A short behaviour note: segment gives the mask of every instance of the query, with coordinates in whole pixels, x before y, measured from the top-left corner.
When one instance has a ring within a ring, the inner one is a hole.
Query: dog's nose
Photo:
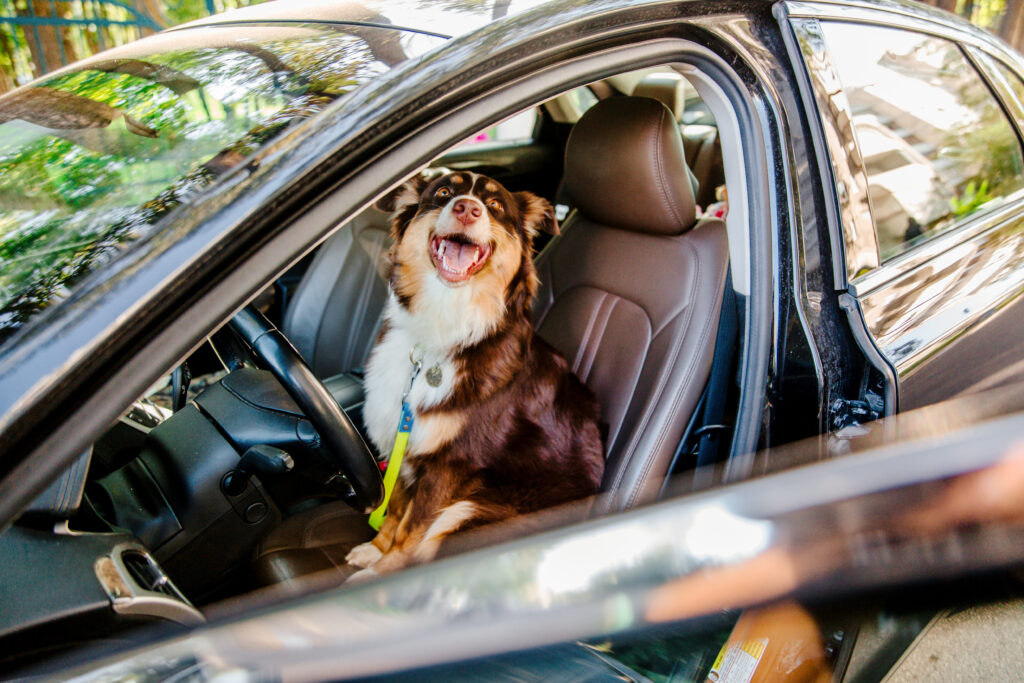
[[[482,213],[482,209],[477,203],[467,200],[458,200],[453,207],[453,214],[463,225],[468,225],[478,219]]]

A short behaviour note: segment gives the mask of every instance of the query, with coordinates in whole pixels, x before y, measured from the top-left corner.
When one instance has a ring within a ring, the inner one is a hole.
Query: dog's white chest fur
[[[442,340],[418,333],[414,319],[391,297],[387,306],[388,332],[373,350],[367,368],[365,386],[364,418],[369,435],[383,457],[388,457],[393,446],[401,414],[402,396],[409,389],[407,400],[415,417],[406,453],[407,457],[423,452],[423,446],[437,442],[436,436],[431,434],[432,422],[421,415],[421,411],[437,405],[450,395],[454,386],[456,372],[451,356],[452,346],[439,346],[436,342]],[[428,382],[427,372],[436,367],[440,370],[440,383],[435,387]],[[413,370],[411,355],[421,361],[421,369],[410,387]]]

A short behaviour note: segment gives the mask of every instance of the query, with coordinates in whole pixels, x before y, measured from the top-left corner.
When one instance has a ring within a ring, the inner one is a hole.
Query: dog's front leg
[[[393,547],[401,523],[408,514],[409,507],[406,503],[405,489],[399,484],[394,491],[388,507],[388,514],[384,519],[377,534],[371,541],[356,546],[347,554],[345,559],[346,563],[356,567],[367,568],[373,566],[386,553]]]
[[[384,520],[379,531],[371,541],[357,545],[346,555],[345,562],[350,565],[363,568],[370,567],[380,560],[383,554],[389,550],[393,544],[398,524],[393,515],[389,514]]]
[[[355,567],[363,568],[372,566],[381,558],[383,553],[377,548],[373,541],[370,541],[356,546],[349,551],[345,558],[346,563]]]
[[[436,518],[427,524],[422,523],[411,529],[407,529],[408,515],[411,506],[407,507],[401,524],[395,524],[393,533],[402,538],[396,543],[394,536],[389,540],[388,549],[371,565],[350,577],[349,581],[356,582],[398,570],[410,565],[427,562],[435,557],[443,540],[475,517],[480,516],[477,504],[464,500],[445,507]],[[378,538],[384,534],[383,525]],[[393,517],[389,511],[389,519]]]
[[[395,539],[402,525],[399,521],[395,510],[389,510],[389,514],[385,519],[377,535],[372,541],[355,547],[346,557],[346,562],[354,566],[364,567],[359,571],[354,573],[345,581],[349,583],[356,583],[376,577],[381,574],[393,571],[405,565],[404,554],[395,544]],[[402,522],[407,521],[408,511],[407,507]],[[358,564],[365,560],[368,564]]]

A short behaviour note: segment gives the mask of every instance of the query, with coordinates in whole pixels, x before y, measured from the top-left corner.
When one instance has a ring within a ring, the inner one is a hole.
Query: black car
[[[911,3],[753,2],[346,4],[281,1],[182,26],[77,63],[0,98],[0,521],[0,662],[11,672],[58,666],[66,653],[91,644],[85,658],[155,636],[135,627],[170,621],[187,630],[222,611],[223,601],[269,585],[273,595],[338,585],[339,551],[352,529],[331,521],[374,506],[382,494],[376,459],[361,437],[362,372],[388,291],[378,264],[388,245],[387,220],[371,203],[411,174],[470,169],[550,199],[559,212],[563,232],[538,250],[537,332],[561,351],[602,402],[608,464],[594,523],[560,515],[561,563],[547,563],[547,598],[517,584],[516,562],[498,572],[502,557],[545,555],[545,540],[500,547],[407,574],[444,585],[489,566],[496,603],[524,597],[589,615],[560,637],[551,620],[525,640],[495,624],[488,651],[458,628],[461,599],[402,574],[365,587],[318,594],[308,608],[377,595],[382,604],[430,604],[424,628],[446,627],[416,646],[433,655],[374,666],[312,668],[300,677],[353,677],[586,637],[606,666],[597,637],[652,621],[623,616],[636,606],[586,562],[679,531],[684,552],[727,564],[771,549],[771,526],[713,505],[701,525],[747,549],[734,558],[686,531],[687,493],[855,451],[876,418],[1010,383],[1024,376],[1021,327],[1024,191],[1024,60],[996,39],[948,16]],[[828,668],[841,674],[856,641],[847,624],[812,615],[828,656]],[[614,98],[622,113],[599,143],[573,144],[572,130],[590,109]],[[908,455],[891,488],[993,465],[1000,452],[914,472]],[[689,576],[701,562],[657,562],[637,550],[636,575],[660,582]],[[1012,564],[1017,556],[986,535],[976,563],[950,564],[949,574]],[[775,598],[785,590],[667,612],[673,621]],[[828,481],[842,460],[738,491]],[[850,497],[883,489],[859,456],[849,457]],[[274,631],[274,645],[288,651],[288,610],[238,622]],[[653,144],[631,112],[653,97],[665,122]],[[841,574],[852,588],[915,579],[911,562],[907,576]],[[696,203],[696,217],[665,200],[668,184],[684,184]],[[687,676],[701,678],[723,663],[687,658]],[[731,611],[711,631],[727,638],[741,618]],[[778,453],[779,445],[811,437],[796,457]],[[596,179],[584,188],[566,178],[582,168]],[[585,606],[556,597],[587,593]],[[552,662],[576,661],[560,650]]]

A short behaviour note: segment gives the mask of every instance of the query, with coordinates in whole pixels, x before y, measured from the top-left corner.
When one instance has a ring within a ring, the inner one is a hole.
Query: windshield
[[[358,85],[441,42],[435,37],[411,32],[346,25],[243,25],[169,32],[105,54],[0,98],[0,342],[39,312],[70,293],[78,281],[131,242],[146,234],[149,226],[286,129]]]

